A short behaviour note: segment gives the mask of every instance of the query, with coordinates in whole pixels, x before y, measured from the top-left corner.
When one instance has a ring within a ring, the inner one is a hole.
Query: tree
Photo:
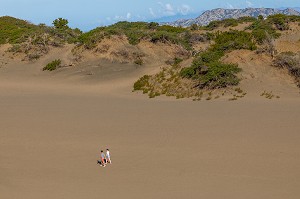
[[[55,19],[52,24],[54,25],[56,29],[65,29],[69,28],[67,24],[68,24],[68,20],[67,19],[59,18],[57,19]]]
[[[160,25],[158,23],[154,22],[150,22],[148,25],[149,30],[150,29],[154,29],[158,27]]]
[[[264,18],[262,15],[259,15],[258,18],[258,20],[262,21]]]

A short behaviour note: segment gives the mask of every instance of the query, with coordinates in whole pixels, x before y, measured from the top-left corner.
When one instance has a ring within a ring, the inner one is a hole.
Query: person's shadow
[[[102,160],[97,160],[97,164],[101,165],[99,166],[104,166],[101,161]]]

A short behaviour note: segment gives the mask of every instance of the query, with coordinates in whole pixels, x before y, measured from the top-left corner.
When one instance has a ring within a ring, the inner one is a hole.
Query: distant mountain
[[[217,8],[219,9],[215,9],[207,11],[202,14],[198,17],[194,19],[180,19],[176,21],[167,23],[163,23],[168,25],[177,26],[181,26],[186,27],[195,24],[203,26],[204,25],[208,25],[211,21],[222,20],[229,18],[233,18],[236,19],[238,18],[247,16],[256,17],[260,15],[266,17],[270,15],[278,14],[293,15],[300,15],[300,12],[297,11],[293,9],[289,8],[282,10],[270,8],[257,8],[235,9],[227,9]]]
[[[300,12],[300,7],[291,7],[293,8],[289,8],[294,10],[295,10],[299,12]],[[288,9],[288,7],[281,7],[277,9],[282,10]]]

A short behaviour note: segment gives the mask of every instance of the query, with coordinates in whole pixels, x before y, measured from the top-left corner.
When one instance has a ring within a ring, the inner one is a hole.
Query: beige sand
[[[300,133],[300,104],[299,91],[290,79],[282,82],[288,76],[270,77],[269,81],[264,78],[263,87],[259,87],[260,75],[255,75],[253,86],[245,80],[243,84],[249,93],[249,97],[233,102],[222,99],[210,101],[193,102],[189,100],[177,100],[163,97],[151,100],[144,95],[130,92],[133,81],[147,69],[135,69],[124,64],[124,70],[117,65],[109,69],[102,69],[108,73],[102,77],[103,71],[96,75],[87,75],[84,68],[64,69],[51,73],[41,71],[41,62],[47,62],[46,58],[34,64],[14,63],[1,66],[0,71],[0,199],[96,199],[100,198],[133,199],[197,198],[218,199],[222,198],[239,199],[300,199]],[[261,91],[274,88],[275,77],[280,81],[279,85],[287,86],[285,91],[280,87],[281,99],[268,100],[259,96]],[[105,168],[95,165],[101,150],[110,147],[113,163]],[[251,73],[260,74],[256,69],[247,70],[245,63],[245,77]]]

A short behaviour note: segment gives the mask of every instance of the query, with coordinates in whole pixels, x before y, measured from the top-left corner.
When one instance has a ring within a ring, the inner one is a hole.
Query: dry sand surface
[[[162,97],[152,100],[143,95],[131,92],[131,85],[141,71],[128,67],[110,79],[108,74],[102,81],[96,81],[92,75],[87,78],[84,72],[75,73],[77,69],[68,73],[66,69],[56,72],[42,72],[39,64],[24,65],[20,64],[7,64],[0,67],[0,199],[83,199],[114,198],[118,199],[151,198],[163,199],[167,198],[246,199],[300,199],[300,130],[300,109],[299,90],[288,80],[279,85],[290,85],[285,92],[281,87],[281,99],[268,100],[258,95],[263,90],[257,82],[252,88],[246,82],[250,97],[232,102],[223,99],[195,102],[188,100],[178,100]],[[96,164],[101,149],[105,149],[110,148],[113,164],[103,168]],[[245,75],[259,72],[248,70]]]

